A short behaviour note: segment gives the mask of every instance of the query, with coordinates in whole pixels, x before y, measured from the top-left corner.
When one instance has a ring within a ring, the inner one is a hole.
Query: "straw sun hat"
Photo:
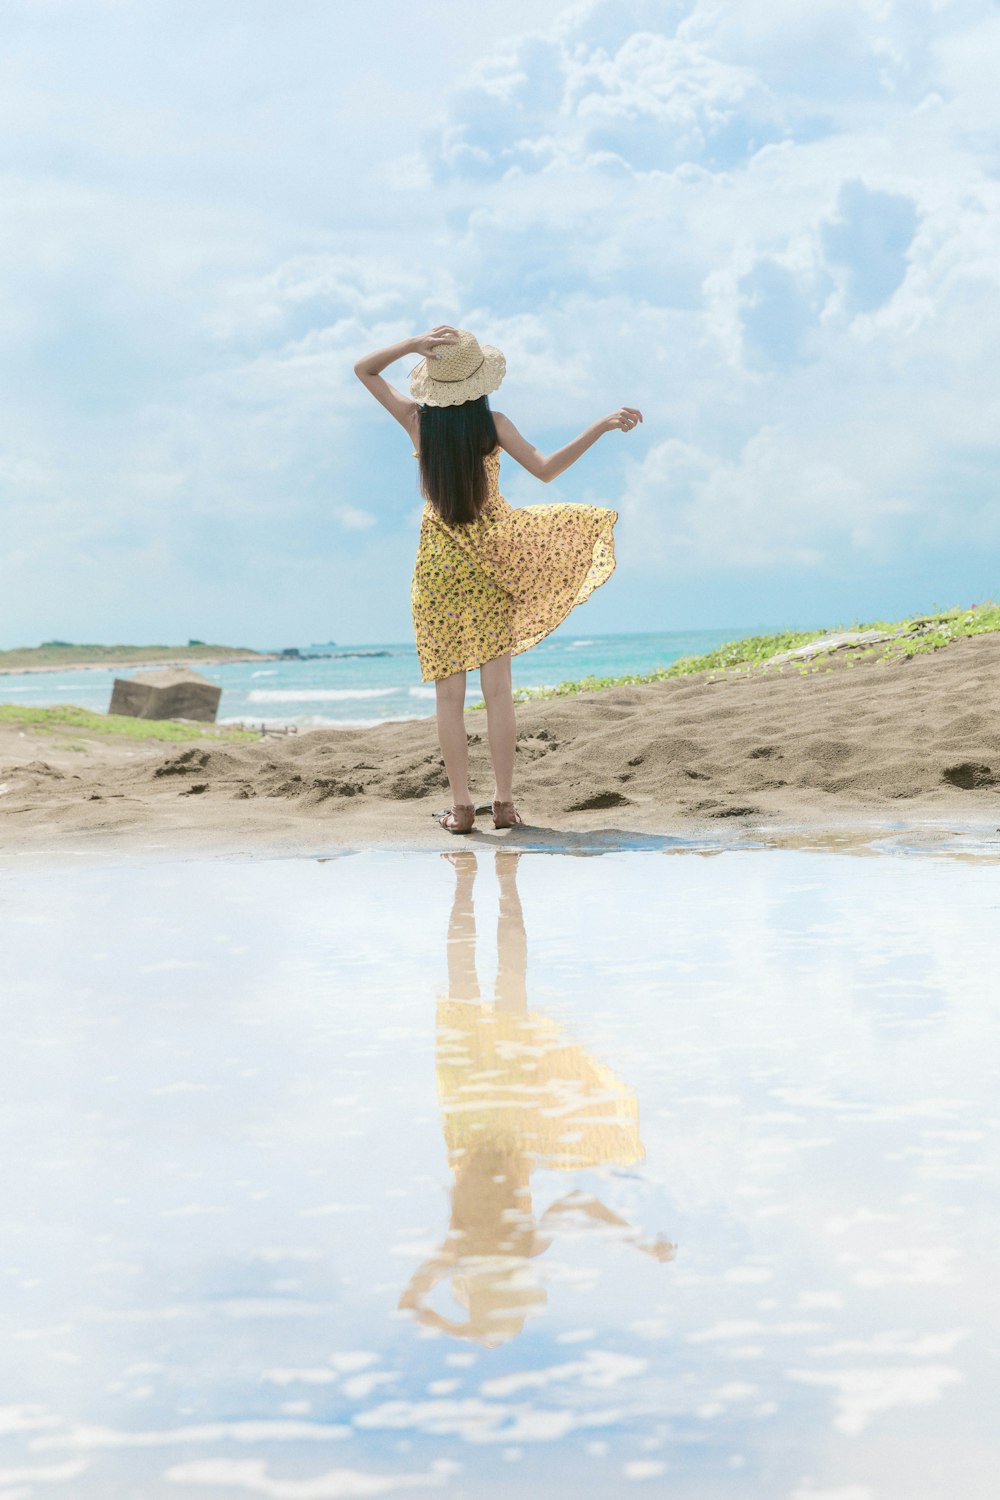
[[[488,345],[481,346],[473,334],[466,330],[458,330],[458,341],[437,347],[436,358],[422,360],[411,374],[409,384],[411,395],[422,404],[439,407],[458,405],[491,393],[500,386],[506,369],[505,357],[499,349]]]

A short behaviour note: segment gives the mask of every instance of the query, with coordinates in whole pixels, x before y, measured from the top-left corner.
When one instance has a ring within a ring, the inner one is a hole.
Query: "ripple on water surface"
[[[998,862],[751,850],[732,853],[486,854],[461,849],[439,855],[371,853],[333,860],[136,865],[2,875],[0,909],[4,970],[2,1285],[0,1495],[105,1500],[262,1496],[291,1500],[365,1496],[684,1496],[686,1500],[992,1500],[998,1456],[993,1422],[995,1178],[988,1140],[996,1124]]]

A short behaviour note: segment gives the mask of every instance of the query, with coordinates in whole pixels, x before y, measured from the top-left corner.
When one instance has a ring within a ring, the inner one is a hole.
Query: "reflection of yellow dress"
[[[531,1165],[572,1170],[606,1164],[628,1165],[643,1160],[644,1152],[638,1136],[638,1099],[609,1068],[565,1038],[559,1025],[545,1015],[531,1012],[511,1013],[480,1002],[441,1000],[437,1008],[437,1086],[451,1166],[487,1145],[494,1155],[526,1156]]]

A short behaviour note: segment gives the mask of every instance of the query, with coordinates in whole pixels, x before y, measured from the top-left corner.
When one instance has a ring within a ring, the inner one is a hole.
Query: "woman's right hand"
[[[627,407],[623,407],[604,419],[604,426],[606,431],[620,430],[626,432],[630,431],[643,420],[641,412],[637,409]]]
[[[413,352],[429,359],[436,359],[438,347],[456,342],[458,338],[458,330],[448,325],[440,325],[429,332],[418,337],[413,340]]]

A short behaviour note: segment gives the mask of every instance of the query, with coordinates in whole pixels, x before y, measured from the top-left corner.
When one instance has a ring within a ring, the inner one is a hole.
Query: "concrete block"
[[[162,669],[135,673],[130,679],[114,679],[109,712],[144,719],[186,719],[209,722],[215,721],[222,690],[203,676],[187,669]]]

